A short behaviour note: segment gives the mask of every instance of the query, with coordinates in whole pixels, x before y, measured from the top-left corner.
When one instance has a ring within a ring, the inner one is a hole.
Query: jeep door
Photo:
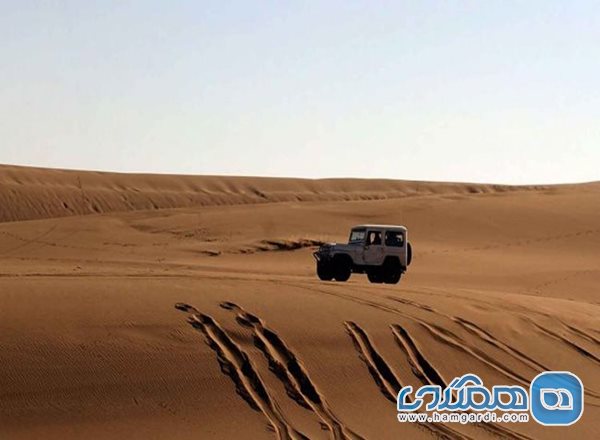
[[[382,265],[384,257],[383,236],[383,231],[379,230],[369,230],[368,229],[362,257],[362,264],[367,265]]]
[[[400,263],[404,266],[406,266],[406,249],[405,242],[406,244],[405,236],[404,232],[400,230],[395,230],[386,230],[384,242],[385,246],[385,252],[386,256],[391,255],[396,256],[400,259]]]

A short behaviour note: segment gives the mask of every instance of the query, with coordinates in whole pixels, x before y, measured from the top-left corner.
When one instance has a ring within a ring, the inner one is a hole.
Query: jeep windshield
[[[349,244],[360,244],[364,243],[366,234],[366,229],[355,229],[351,231],[351,232],[349,240]]]

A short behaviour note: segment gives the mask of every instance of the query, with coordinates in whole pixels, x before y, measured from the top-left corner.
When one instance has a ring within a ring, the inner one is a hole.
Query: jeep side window
[[[369,232],[368,243],[370,245],[381,245],[381,232],[379,231],[371,231]]]
[[[385,238],[385,245],[387,246],[398,247],[402,247],[404,243],[404,237],[402,232],[398,231],[386,231]]]

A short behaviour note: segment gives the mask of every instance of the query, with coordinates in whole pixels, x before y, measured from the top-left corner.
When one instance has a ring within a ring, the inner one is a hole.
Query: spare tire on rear
[[[411,264],[412,258],[412,247],[410,242],[408,242],[407,245],[407,266]]]

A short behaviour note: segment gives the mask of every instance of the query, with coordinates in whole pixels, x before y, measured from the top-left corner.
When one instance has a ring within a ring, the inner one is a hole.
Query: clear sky
[[[473,1],[326,1],[54,1],[0,0],[0,163],[114,171],[318,177],[359,177],[512,183],[544,183],[600,180],[600,1]]]

